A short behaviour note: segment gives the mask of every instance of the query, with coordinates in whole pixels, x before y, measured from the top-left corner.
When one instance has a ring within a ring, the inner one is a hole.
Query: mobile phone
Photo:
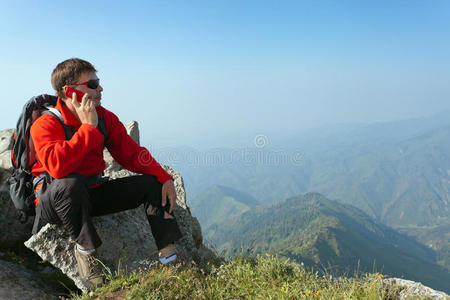
[[[67,86],[65,93],[66,97],[73,99],[72,98],[74,92],[77,96],[77,101],[80,102],[81,102],[84,95],[85,94],[75,89],[68,87]]]

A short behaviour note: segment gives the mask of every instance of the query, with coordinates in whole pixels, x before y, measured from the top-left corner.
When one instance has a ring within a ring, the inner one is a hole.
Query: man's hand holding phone
[[[77,113],[81,123],[86,123],[92,125],[93,127],[97,127],[98,123],[98,116],[96,111],[96,107],[94,101],[88,98],[88,94],[86,92],[82,98],[81,102],[77,102],[77,94],[73,92],[72,99],[72,104],[74,107]]]

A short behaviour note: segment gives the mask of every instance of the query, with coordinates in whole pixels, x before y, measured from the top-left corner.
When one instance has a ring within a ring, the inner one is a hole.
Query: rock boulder
[[[0,299],[37,299],[35,300],[43,299],[47,300],[54,299],[58,299],[58,294],[60,295],[64,293],[58,283],[44,277],[38,273],[30,270],[22,266],[5,261],[0,260]]]
[[[7,129],[5,130],[1,130],[0,133],[0,153],[2,153],[7,150],[12,150],[13,140],[14,129]]]

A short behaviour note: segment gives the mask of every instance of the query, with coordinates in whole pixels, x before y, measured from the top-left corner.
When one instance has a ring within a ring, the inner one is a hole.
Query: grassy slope
[[[197,265],[158,267],[142,274],[133,274],[129,276],[116,275],[108,285],[97,290],[92,293],[75,298],[80,300],[95,299],[399,299],[398,294],[402,288],[384,285],[380,274],[359,274],[352,278],[336,278],[326,275],[322,276],[315,272],[310,271],[295,263],[265,255],[252,258],[238,256],[227,261]]]

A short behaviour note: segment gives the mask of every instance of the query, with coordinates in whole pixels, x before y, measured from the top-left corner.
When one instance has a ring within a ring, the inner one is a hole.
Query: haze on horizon
[[[450,109],[450,2],[442,0],[432,1],[328,1],[195,1],[132,1],[125,3],[99,1],[95,2],[81,1],[70,5],[56,1],[34,2],[19,1],[15,2],[0,1],[0,86],[3,96],[0,129],[13,128],[24,102],[34,95],[53,92],[49,75],[58,62],[71,57],[79,57],[90,61],[96,66],[104,90],[102,104],[117,114],[124,123],[134,119],[139,122],[143,142],[159,146],[206,144],[215,137],[214,143],[228,142],[230,137],[264,133],[268,135],[288,135],[300,130],[337,123],[373,123],[432,115]]]

